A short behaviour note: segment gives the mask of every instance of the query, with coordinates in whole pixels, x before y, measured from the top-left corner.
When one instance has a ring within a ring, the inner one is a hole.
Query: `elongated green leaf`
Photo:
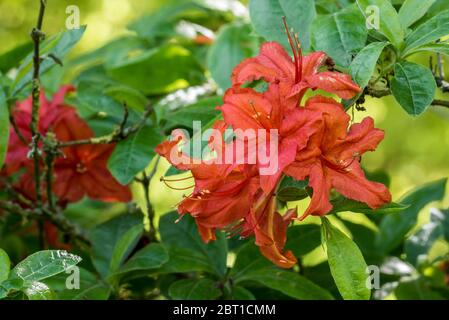
[[[103,92],[108,95],[117,101],[120,101],[127,104],[130,107],[140,112],[143,112],[149,100],[139,91],[133,88],[127,86],[121,85],[117,85],[106,88]]]
[[[45,284],[44,283],[35,281],[28,284],[26,284],[26,286],[23,291],[25,293],[29,300],[53,300],[55,299],[55,295],[53,291]]]
[[[235,263],[230,273],[230,276],[236,284],[251,278],[251,274],[256,271],[262,269],[266,268],[271,266],[271,263],[263,256],[261,254],[257,246],[253,243],[249,242],[239,248],[236,258]]]
[[[9,257],[6,252],[2,249],[0,247],[0,283],[1,283],[7,279],[8,279],[9,274],[10,270],[10,265],[11,265]]]
[[[436,88],[436,83],[432,72],[426,67],[413,63],[404,61],[395,65],[395,76],[391,84],[391,89],[394,96],[397,101],[408,114],[415,116],[419,115],[424,112],[434,99]]]
[[[289,26],[297,32],[303,48],[306,52],[310,47],[310,36],[311,24],[316,15],[314,1],[306,0],[251,0],[249,6],[251,21],[256,31],[267,40],[280,42],[286,49],[290,49],[281,17],[285,16]]]
[[[193,129],[193,121],[199,121],[203,124],[207,123],[213,119],[217,116],[220,115],[220,111],[215,108],[223,103],[222,98],[223,97],[215,96],[202,99],[195,103],[187,106],[182,107],[173,111],[169,111],[165,112],[161,109],[161,117],[165,122],[164,127],[165,133],[173,129],[183,127],[181,128]],[[204,127],[202,126],[202,127],[204,131]]]
[[[12,292],[21,290],[23,288],[24,282],[22,279],[15,278],[11,278],[7,280],[6,280],[1,283],[0,284],[0,299],[4,299],[5,298]]]
[[[161,268],[157,269],[157,273],[166,274],[175,273],[198,272],[206,272],[215,273],[211,266],[210,261],[206,258],[202,252],[195,251],[191,249],[184,248],[180,248],[175,246],[168,246],[167,251],[168,251],[169,259]]]
[[[0,71],[5,73],[14,68],[18,67],[22,59],[26,57],[31,50],[34,45],[29,41],[22,44],[4,53],[0,57]]]
[[[284,202],[301,200],[307,197],[308,195],[306,188],[308,184],[308,180],[298,181],[286,175],[282,180],[277,193],[277,197],[279,200]]]
[[[445,218],[443,213],[437,210],[433,210],[430,214],[430,222],[422,226],[409,238],[405,241],[404,246],[404,250],[407,256],[407,260],[415,266],[419,266],[423,262],[424,262],[430,249],[437,239],[444,235],[444,231],[442,222]]]
[[[63,272],[79,263],[82,258],[62,250],[48,250],[37,252],[29,256],[14,267],[11,272],[10,277],[14,277],[29,282],[39,281]]]
[[[161,94],[188,87],[189,86],[199,84],[204,80],[203,70],[191,52],[185,48],[174,44],[169,44],[154,49],[132,58],[126,59],[118,64],[111,66],[107,66],[107,73],[112,79],[141,91],[145,94]]]
[[[404,40],[404,33],[399,16],[395,9],[389,0],[356,0],[362,12],[369,21],[378,13],[379,25],[379,32],[386,36],[396,48],[401,48],[402,44]]]
[[[406,48],[404,54],[413,49],[421,46],[435,41],[449,34],[449,9],[440,13],[434,17],[427,21],[422,24],[411,33],[406,39]]]
[[[126,231],[120,238],[116,244],[113,251],[110,263],[109,270],[110,273],[115,273],[120,267],[125,258],[129,255],[132,249],[133,249],[143,232],[143,224],[137,224],[131,228]]]
[[[425,15],[428,10],[435,2],[435,0],[406,0],[401,7],[399,11],[399,17],[402,25],[405,30],[415,22]]]
[[[172,298],[176,300],[212,300],[217,298],[221,296],[221,292],[218,288],[217,283],[210,279],[203,278],[201,279],[186,279],[177,281],[172,284],[169,289],[169,293]]]
[[[349,67],[349,71],[352,77],[359,86],[363,88],[367,86],[375,70],[376,65],[382,51],[386,47],[387,43],[383,42],[373,42],[361,50],[354,59]]]
[[[133,135],[117,144],[117,145],[108,161],[108,167],[113,175],[121,184],[126,185],[130,183],[138,173],[144,170],[149,164],[155,154],[154,148],[163,140],[163,138],[156,128],[146,125]]]
[[[203,13],[205,16],[207,13],[206,9],[193,1],[184,1],[184,3],[174,3],[162,6],[162,8],[148,15],[144,16],[129,26],[130,30],[135,31],[139,36],[150,40],[154,40],[158,38],[164,38],[173,35],[175,32],[176,23],[190,12],[197,15]]]
[[[366,284],[367,277],[366,272],[367,265],[362,254],[357,246],[354,242],[338,229],[333,226],[326,218],[321,219],[323,223],[322,227],[324,244],[326,246],[329,265],[332,275],[342,297],[346,300],[369,300],[371,293]]]
[[[109,285],[100,279],[97,276],[83,268],[79,268],[78,270],[73,270],[76,272],[70,274],[64,273],[55,276],[47,279],[43,282],[55,292],[57,299],[64,300],[106,300],[109,296],[111,289]]]
[[[358,51],[364,47],[367,37],[367,30],[365,26],[364,17],[356,7],[349,7],[349,8],[331,15],[323,16],[318,17],[313,23],[312,32],[313,45],[316,50],[320,50],[326,52],[339,66],[347,67],[351,64],[352,58]]]
[[[449,56],[449,43],[436,43],[434,44],[430,44],[421,46],[408,52],[407,55],[408,56],[418,52],[428,51],[445,55]]]
[[[207,63],[213,79],[224,91],[231,86],[231,74],[234,67],[244,59],[255,55],[258,49],[258,42],[256,37],[249,35],[252,31],[249,25],[226,25],[218,34],[212,46],[209,51]]]
[[[333,298],[329,292],[315,284],[306,278],[296,273],[289,271],[277,269],[269,267],[251,273],[251,275],[249,279],[260,283],[270,288],[280,291],[285,294],[294,298],[302,300],[332,300]]]
[[[379,229],[379,233],[376,239],[376,244],[380,251],[385,254],[392,251],[399,246],[405,236],[413,227],[416,223],[418,214],[424,206],[431,202],[440,200],[443,198],[447,179],[442,179],[427,184],[415,189],[405,196],[400,201],[400,203],[410,206],[399,214],[386,216],[381,222]]]
[[[330,214],[335,213],[341,212],[348,211],[367,214],[384,214],[399,213],[407,208],[408,206],[401,203],[396,203],[392,202],[383,206],[383,207],[376,209],[372,209],[365,204],[354,200],[348,199],[342,196],[341,196],[331,201],[333,208]]]
[[[163,216],[160,221],[160,231],[162,243],[170,247],[176,247],[188,250],[198,257],[196,260],[200,259],[207,267],[208,271],[214,273],[219,276],[224,276],[226,270],[227,248],[227,243],[223,233],[217,233],[217,240],[211,242],[207,244],[204,243],[198,233],[196,225],[192,218],[188,215],[183,216],[179,222],[175,223],[175,222],[180,216],[175,213],[171,213]],[[168,264],[171,263],[169,259]]]
[[[237,286],[233,288],[232,296],[234,300],[256,300],[256,298],[250,291],[245,288],[240,286]]]
[[[152,243],[139,251],[135,254],[123,265],[119,271],[119,273],[123,273],[140,270],[146,270],[158,268],[160,267],[169,260],[168,251],[160,244]]]
[[[78,29],[73,29],[65,31],[44,41],[41,46],[41,55],[44,56],[54,55],[61,61],[66,55],[79,41],[83,35],[87,26],[83,26]],[[19,70],[11,90],[11,95],[14,96],[28,84],[31,82],[33,65],[32,58],[33,54],[31,52],[23,61],[22,65]],[[48,71],[56,64],[51,58],[45,58],[40,65],[40,74],[43,74]]]
[[[288,228],[287,233],[287,239],[286,250],[291,250],[295,256],[299,257],[304,255],[310,252],[321,244],[320,229],[318,225],[311,224],[309,225],[295,225]]]
[[[8,146],[9,136],[9,112],[5,94],[0,84],[0,168],[2,167],[6,156]]]
[[[107,278],[114,269],[123,261],[134,247],[138,237],[143,228],[142,216],[136,214],[136,215],[125,214],[108,221],[93,229],[90,234],[90,238],[92,242],[92,261],[98,272],[103,278]]]

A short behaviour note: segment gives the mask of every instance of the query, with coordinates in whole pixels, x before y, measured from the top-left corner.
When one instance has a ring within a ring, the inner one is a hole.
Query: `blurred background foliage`
[[[47,93],[55,92],[60,83],[76,81],[80,94],[72,101],[97,134],[107,133],[121,118],[121,108],[119,104],[108,104],[109,100],[99,101],[101,112],[93,112],[90,108],[97,98],[93,91],[107,87],[110,83],[101,83],[104,70],[94,68],[100,59],[107,68],[107,76],[113,81],[119,81],[139,90],[156,101],[156,118],[164,118],[164,132],[168,133],[173,125],[182,123],[184,114],[173,112],[166,118],[164,113],[194,102],[195,95],[209,95],[217,89],[228,87],[229,78],[219,75],[223,72],[220,65],[228,58],[215,55],[212,59],[207,52],[211,42],[206,38],[195,38],[194,43],[181,38],[164,42],[164,37],[178,37],[171,34],[171,26],[159,23],[166,18],[159,14],[160,21],[142,18],[160,12],[173,5],[181,7],[191,1],[175,0],[49,0],[44,25],[45,32],[51,35],[65,30],[67,5],[79,5],[81,24],[87,26],[85,34],[66,59],[63,69],[57,67],[43,78]],[[410,117],[391,96],[380,99],[367,97],[364,111],[353,110],[354,121],[358,122],[367,115],[373,117],[377,127],[383,129],[387,134],[375,153],[368,153],[363,158],[364,168],[373,175],[387,176],[395,202],[410,190],[426,183],[449,176],[449,108],[431,107],[420,116]],[[225,49],[241,59],[255,54],[261,39],[245,24],[250,22],[246,1],[220,0],[203,0],[207,5],[220,11],[182,13],[209,29],[198,32],[211,38],[240,37],[242,52],[232,47]],[[38,0],[0,0],[0,56],[20,45],[30,43],[29,33],[35,23],[38,7]],[[123,204],[112,206],[90,201],[85,201],[68,207],[66,214],[84,227],[90,228],[124,212]],[[153,179],[150,189],[150,198],[158,217],[172,210],[186,192],[169,189],[157,179]],[[331,216],[330,220],[355,237],[358,224],[377,231],[377,226],[363,214],[342,214],[346,224]],[[304,257],[303,264],[317,269],[309,275],[316,283],[327,283],[317,275],[329,273],[328,268],[320,269],[326,259],[320,246]],[[319,13],[324,13],[353,2],[344,0],[335,1],[317,0]],[[419,222],[413,230],[417,230],[430,220],[430,206],[426,206],[420,211]],[[423,53],[415,55],[409,60],[427,66],[432,55],[435,62],[435,54]],[[25,252],[24,244],[15,237],[3,241],[17,252]],[[141,188],[137,184],[132,186],[136,200],[141,207],[145,207],[145,198]],[[130,92],[134,106],[139,112],[146,97]],[[447,243],[442,241],[436,245],[435,256],[449,251]],[[162,176],[169,167],[168,163],[161,161],[156,177]],[[182,25],[175,32],[190,35],[192,25]],[[206,104],[220,105],[220,97],[211,96]],[[449,206],[449,194],[447,192],[439,206],[445,208]],[[446,74],[449,74],[449,56],[443,56]],[[443,94],[438,90],[437,98],[449,100],[449,94]],[[308,199],[297,203],[300,210],[306,207]],[[319,224],[319,220],[311,217],[305,223]],[[130,39],[136,32],[142,37],[138,40]],[[32,242],[27,242],[27,251],[33,251]],[[135,79],[137,73],[139,79],[147,77],[145,84]],[[209,120],[213,112],[203,116]],[[152,48],[161,48],[155,55]],[[158,54],[163,55],[162,64],[158,58]],[[158,28],[153,30],[152,23],[158,24]],[[216,82],[210,81],[211,72]],[[16,262],[20,256],[11,256]],[[151,170],[154,160],[147,169]],[[164,63],[167,58],[171,63]],[[95,88],[89,87],[94,82]]]
[[[355,119],[359,120],[368,115],[374,118],[378,127],[386,131],[386,137],[376,152],[367,154],[363,159],[365,167],[368,171],[385,170],[391,177],[391,189],[394,200],[415,186],[449,175],[449,110],[437,107],[431,108],[424,114],[415,118],[408,116],[399,106],[392,96],[382,99],[367,98],[366,112],[355,112]],[[186,2],[182,0],[100,0],[96,1],[82,0],[48,0],[49,4],[44,25],[45,31],[49,34],[54,34],[64,29],[67,16],[65,12],[67,6],[75,4],[80,8],[81,24],[89,25],[80,43],[71,51],[71,58],[100,47],[112,39],[132,33],[126,26],[143,14],[150,14],[164,6]],[[38,12],[38,1],[30,0],[0,0],[0,54],[29,41],[29,32],[35,22],[35,15],[29,13]],[[176,203],[177,200],[169,200],[172,190],[160,186],[153,189],[155,206],[159,212],[168,210],[167,202]],[[428,66],[430,54],[420,54],[411,60]],[[445,55],[445,70],[449,73],[449,58]],[[448,98],[449,94],[439,94],[439,98]],[[218,5],[228,1],[214,1]],[[444,203],[449,206],[449,195]]]

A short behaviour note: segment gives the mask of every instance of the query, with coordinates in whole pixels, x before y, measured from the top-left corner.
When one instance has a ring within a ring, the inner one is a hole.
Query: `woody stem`
[[[156,241],[156,231],[154,223],[154,218],[155,214],[151,203],[150,196],[150,184],[152,179],[155,175],[157,170],[160,159],[158,155],[155,162],[155,163],[150,173],[147,175],[145,171],[142,172],[143,179],[138,180],[141,184],[143,188],[145,198],[147,214],[149,222],[150,228],[149,233],[150,241],[152,242]]]
[[[69,141],[65,142],[58,142],[56,146],[58,148],[72,147],[75,146],[91,144],[109,144],[118,142],[124,140],[141,129],[145,125],[148,118],[151,114],[153,110],[152,105],[148,104],[142,117],[140,121],[133,125],[126,128],[126,123],[128,116],[128,110],[126,104],[124,105],[125,111],[124,116],[119,128],[113,132],[107,135],[85,139]]]
[[[32,92],[32,113],[31,117],[30,128],[32,135],[32,143],[30,153],[34,163],[34,177],[35,187],[36,205],[40,210],[42,207],[41,183],[40,168],[39,166],[40,162],[39,142],[40,138],[39,131],[39,115],[40,83],[40,42],[44,35],[41,30],[46,6],[46,0],[40,0],[40,6],[38,18],[36,26],[30,34],[34,44],[33,65]],[[39,241],[42,248],[44,247],[43,228],[43,224],[40,220],[38,223]]]

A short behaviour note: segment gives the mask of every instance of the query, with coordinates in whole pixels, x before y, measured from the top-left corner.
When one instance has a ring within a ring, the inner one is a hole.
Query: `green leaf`
[[[387,42],[373,42],[361,50],[354,59],[349,67],[349,72],[354,80],[359,86],[363,88],[367,86],[375,70],[376,65],[379,58],[383,50],[387,46]]]
[[[411,191],[410,193],[403,197],[400,203],[406,205],[410,205],[400,214],[386,216],[381,222],[379,228],[379,233],[376,239],[376,244],[380,251],[385,254],[390,252],[399,246],[405,236],[413,227],[416,223],[419,212],[428,204],[431,202],[441,200],[444,196],[447,179],[442,179],[424,185]]]
[[[217,288],[217,283],[210,279],[203,278],[201,279],[186,279],[177,281],[172,284],[169,289],[169,294],[173,299],[178,300],[211,300],[216,299],[222,295],[221,291]]]
[[[441,296],[437,291],[433,291],[428,280],[423,277],[420,277],[416,279],[410,279],[399,283],[399,284],[394,293],[397,298],[401,300],[445,300],[443,296]]]
[[[200,13],[207,14],[206,9],[193,1],[184,1],[184,3],[176,3],[162,6],[162,8],[148,15],[144,16],[129,26],[129,29],[136,32],[141,37],[154,41],[155,39],[168,37],[174,34],[175,32],[176,23],[190,12],[197,15]]]
[[[309,196],[307,192],[306,188],[308,185],[308,180],[298,181],[291,177],[285,176],[282,180],[277,193],[277,198],[281,201],[285,202],[301,200]]]
[[[279,291],[291,297],[302,300],[332,300],[333,296],[326,290],[318,286],[306,278],[294,272],[269,267],[251,273],[250,280],[258,282],[265,286]]]
[[[203,253],[184,248],[180,248],[175,246],[169,246],[167,249],[169,257],[168,262],[164,264],[161,268],[157,270],[157,273],[165,274],[168,273],[176,273],[199,272],[203,271],[207,272],[214,273],[213,267],[211,267],[210,261],[206,258]]]
[[[83,26],[78,29],[67,30],[45,40],[41,45],[41,56],[47,56],[51,54],[55,56],[61,61],[67,54],[79,41],[86,30],[86,26]],[[32,59],[34,53],[30,53],[23,61],[21,66],[19,69],[13,85],[11,89],[11,95],[14,96],[27,85],[32,81],[33,64]],[[56,64],[51,58],[45,58],[40,65],[40,74],[42,75],[51,69]]]
[[[366,285],[367,276],[366,271],[367,266],[363,256],[356,244],[342,232],[331,224],[326,218],[322,218],[323,244],[326,248],[331,273],[342,297],[346,300],[369,300],[371,295],[370,289]]]
[[[423,66],[405,61],[395,64],[395,76],[391,83],[391,89],[394,96],[397,101],[408,114],[415,116],[424,112],[434,99],[436,88],[436,83],[431,70]]]
[[[143,229],[143,219],[141,215],[133,214],[124,214],[110,220],[91,230],[90,237],[92,244],[92,261],[98,272],[103,278],[107,278],[111,273],[116,271],[120,264],[129,254],[136,244],[139,237]]]
[[[10,270],[11,263],[9,257],[6,252],[2,249],[0,247],[0,284],[8,278]]]
[[[192,254],[197,256],[196,260],[203,262],[208,271],[221,277],[225,275],[226,270],[227,248],[227,243],[224,235],[221,231],[216,234],[217,240],[211,242],[207,244],[204,243],[198,233],[196,225],[192,217],[188,215],[183,216],[179,222],[175,223],[179,216],[177,213],[170,213],[163,216],[160,221],[160,231],[162,243],[170,247],[174,247],[181,248],[185,250],[189,250]],[[172,257],[171,252],[170,254],[170,260]],[[172,263],[169,259],[168,264]]]
[[[256,297],[247,289],[243,287],[239,286],[235,286],[233,289],[232,294],[233,299],[236,300],[256,300]]]
[[[8,51],[0,56],[0,72],[6,73],[10,70],[19,66],[21,60],[26,57],[31,50],[34,45],[29,41],[18,46]]]
[[[23,291],[30,301],[31,300],[55,300],[55,294],[45,283],[35,281],[30,283],[26,284],[26,286],[23,290]]]
[[[42,280],[63,272],[78,264],[82,259],[79,257],[62,250],[46,250],[37,252],[29,256],[14,267],[11,272],[10,277],[21,279],[28,282],[33,282]]]
[[[413,49],[430,43],[440,39],[445,36],[449,35],[449,9],[440,13],[434,17],[427,21],[422,24],[413,31],[406,39],[406,48],[404,52],[404,56],[409,51]]]
[[[303,50],[308,51],[310,47],[310,32],[312,22],[316,16],[314,1],[306,0],[250,0],[249,6],[251,21],[257,33],[264,37],[267,41],[276,41],[282,44],[286,49],[290,50],[282,19],[285,15],[289,28],[293,28],[298,34]]]
[[[407,256],[407,260],[411,263],[416,266],[424,262],[427,257],[427,254],[431,247],[435,242],[439,238],[444,234],[442,226],[439,222],[431,222],[422,226],[409,238],[405,241],[404,246],[404,250]]]
[[[365,16],[370,22],[371,16],[377,12],[373,12],[369,9],[377,7],[379,10],[379,32],[383,34],[387,39],[389,39],[394,46],[399,49],[401,49],[404,38],[404,33],[399,16],[395,9],[392,5],[389,0],[357,0],[360,9]]]
[[[144,170],[148,166],[155,154],[154,148],[164,139],[156,128],[146,125],[137,132],[126,139],[118,143],[111,156],[108,161],[108,168],[120,184],[126,185],[130,183],[138,173]]]
[[[321,242],[320,231],[320,226],[313,224],[309,224],[307,225],[295,225],[288,228],[287,233],[287,243],[285,249],[293,252],[296,257],[302,256],[310,252],[319,246]]]
[[[207,62],[212,77],[221,89],[225,90],[231,86],[231,74],[234,67],[246,58],[253,56],[258,51],[258,39],[251,35],[252,30],[249,25],[232,25],[227,24],[219,32],[214,42],[209,51]]]
[[[424,51],[428,51],[431,52],[445,55],[449,56],[449,43],[437,43],[433,44],[429,44],[421,46],[408,52],[407,56],[413,55],[412,54]]]
[[[334,14],[325,16],[320,16],[314,21],[312,29],[312,36],[314,49],[326,52],[337,64],[343,67],[348,67],[352,61],[352,57],[361,49],[364,47],[367,37],[367,30],[364,23],[365,19],[358,9],[352,6]]]
[[[168,93],[172,91],[201,83],[204,79],[204,75],[202,69],[191,52],[185,48],[175,44],[168,44],[145,52],[137,56],[125,60],[113,66],[107,66],[107,73],[112,79],[141,91],[146,95]]]
[[[104,282],[95,275],[83,268],[79,268],[79,287],[74,286],[75,283],[68,278],[72,275],[66,273],[57,275],[53,277],[49,278],[44,281],[46,285],[50,287],[55,292],[57,299],[64,300],[105,300],[109,297],[111,289],[109,285]],[[76,277],[78,275],[71,274]],[[69,283],[71,286],[67,287]]]
[[[116,272],[127,257],[136,244],[138,240],[141,236],[143,232],[143,225],[139,224],[132,227],[126,231],[120,238],[117,242],[114,248],[111,259],[109,268],[109,272],[112,274]]]
[[[401,7],[399,11],[399,17],[404,30],[404,31],[415,22],[425,15],[430,7],[435,3],[435,0],[405,0]]]
[[[217,106],[222,105],[223,101],[221,96],[215,96],[213,97],[208,97],[200,100],[193,104],[188,105],[180,108],[173,111],[167,111],[161,116],[166,123],[164,125],[164,131],[166,132],[172,129],[183,127],[189,129],[193,129],[193,121],[199,121],[203,124],[207,123],[213,119],[218,115],[220,115],[220,111],[215,109]]]
[[[18,291],[22,289],[25,282],[21,279],[14,278],[10,278],[7,280],[3,281],[0,285],[0,299],[3,299],[7,297],[9,293],[13,292],[14,291]]]
[[[0,168],[2,167],[6,157],[9,139],[9,112],[6,97],[1,85],[0,86]]]
[[[271,262],[264,257],[260,252],[258,248],[254,243],[248,242],[248,243],[240,247],[237,253],[236,259],[233,267],[230,273],[230,277],[233,279],[234,283],[238,284],[243,281],[251,279],[252,272],[272,266]]]
[[[153,243],[140,250],[131,257],[120,269],[118,272],[119,274],[128,272],[146,270],[155,269],[160,267],[169,260],[168,252],[163,245],[157,243]]]
[[[108,95],[117,101],[123,102],[128,106],[139,112],[143,112],[149,100],[139,91],[133,88],[123,85],[118,85],[114,86],[107,87],[103,92]]]
[[[392,202],[381,207],[377,209],[371,209],[370,207],[363,203],[343,197],[344,196],[340,196],[335,199],[331,201],[333,208],[330,214],[341,212],[348,211],[367,214],[375,214],[377,215],[382,214],[386,214],[399,213],[407,208],[408,206],[401,203],[396,203]]]

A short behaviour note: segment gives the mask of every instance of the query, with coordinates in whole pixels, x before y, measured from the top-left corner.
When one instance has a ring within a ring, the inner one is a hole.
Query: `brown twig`
[[[123,140],[140,130],[145,124],[153,109],[151,103],[147,106],[141,120],[137,123],[126,128],[126,124],[128,117],[129,112],[126,104],[124,105],[125,111],[124,116],[119,128],[110,134],[98,137],[88,138],[89,139],[76,140],[64,142],[58,142],[56,146],[57,148],[61,148],[70,147],[89,144],[109,144],[118,142]]]
[[[41,222],[48,220],[53,224],[59,229],[65,233],[71,236],[78,241],[86,245],[90,245],[90,241],[81,229],[67,220],[62,214],[62,212],[54,212],[44,208],[42,210],[34,209],[26,209],[15,203],[14,202],[0,201],[0,208],[8,212],[19,215],[25,218],[34,218]]]
[[[34,175],[35,183],[36,203],[38,207],[42,206],[41,182],[40,169],[40,156],[39,145],[40,135],[39,131],[40,85],[40,64],[41,60],[40,53],[40,43],[44,35],[42,31],[41,32],[46,5],[46,0],[40,0],[40,6],[38,18],[36,26],[30,34],[34,44],[33,65],[32,96],[32,113],[31,117],[30,128],[32,135],[32,144],[30,154],[34,162]]]
[[[155,163],[150,173],[147,175],[145,171],[142,172],[142,179],[135,179],[142,185],[144,192],[147,214],[150,226],[149,235],[150,241],[152,242],[156,241],[156,229],[154,223],[154,218],[155,214],[152,206],[149,193],[150,191],[150,185],[151,181],[155,175],[157,170],[160,159],[158,155]]]

